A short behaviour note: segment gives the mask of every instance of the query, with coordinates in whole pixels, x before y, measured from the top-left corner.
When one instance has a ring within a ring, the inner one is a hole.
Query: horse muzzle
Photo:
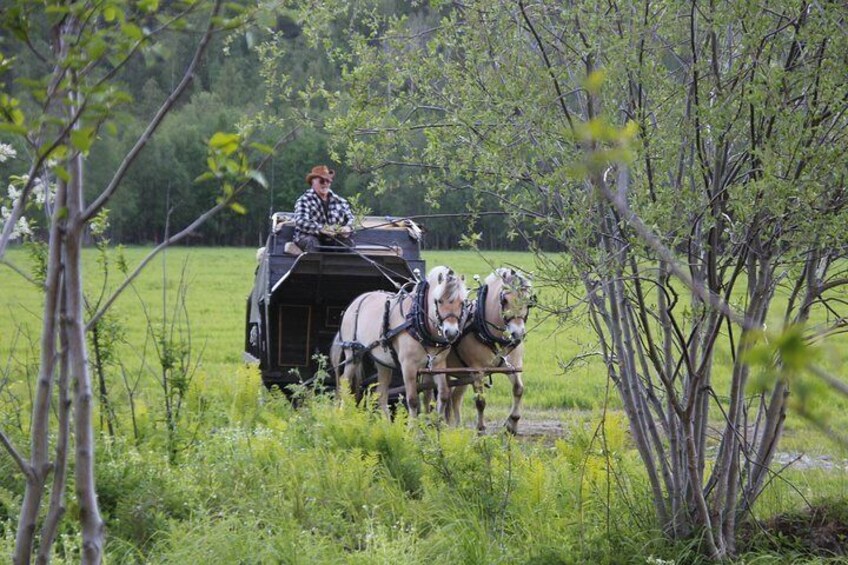
[[[442,333],[446,339],[452,342],[459,338],[461,334],[458,324],[452,323],[445,323],[442,327]]]
[[[526,332],[526,328],[523,323],[517,324],[519,323],[510,322],[506,328],[511,340],[515,342],[519,342],[524,339]]]

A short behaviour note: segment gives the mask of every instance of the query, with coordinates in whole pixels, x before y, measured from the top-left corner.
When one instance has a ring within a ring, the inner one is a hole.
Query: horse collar
[[[501,332],[506,332],[506,327],[500,327],[487,321],[485,315],[485,307],[488,290],[488,285],[482,285],[478,291],[477,303],[474,315],[474,322],[472,326],[478,339],[491,348],[500,347],[516,346],[522,341],[519,339],[512,339],[500,336],[494,335],[489,328],[491,326]]]
[[[406,317],[408,327],[407,330],[409,334],[425,347],[444,348],[450,346],[452,342],[440,336],[434,337],[427,328],[427,306],[426,301],[429,285],[428,281],[424,280],[418,283],[413,305]]]

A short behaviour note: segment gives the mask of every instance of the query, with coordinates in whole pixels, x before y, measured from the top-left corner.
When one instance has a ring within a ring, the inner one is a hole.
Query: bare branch
[[[4,259],[0,259],[0,265],[4,265],[22,277],[28,282],[34,285],[34,286],[41,287],[42,285],[28,274],[16,265],[7,259],[3,258]]]
[[[16,449],[7,436],[0,430],[0,441],[6,449],[9,454],[18,466],[22,473],[29,479],[33,479],[34,475],[32,468]]]
[[[565,97],[554,72],[553,67],[540,37],[534,26],[527,15],[525,6],[523,0],[519,0],[519,5],[523,18],[532,34],[538,46],[544,62],[552,82],[557,93],[557,99],[560,103],[564,115],[572,132],[574,131],[574,126],[572,118],[565,101]]]

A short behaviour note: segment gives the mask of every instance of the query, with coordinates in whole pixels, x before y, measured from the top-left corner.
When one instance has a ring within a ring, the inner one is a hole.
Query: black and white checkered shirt
[[[352,225],[354,218],[351,208],[347,200],[330,190],[328,194],[328,205],[326,213],[321,199],[311,187],[296,201],[294,209],[295,217],[295,225],[294,240],[296,241],[307,235],[317,235],[324,225]]]

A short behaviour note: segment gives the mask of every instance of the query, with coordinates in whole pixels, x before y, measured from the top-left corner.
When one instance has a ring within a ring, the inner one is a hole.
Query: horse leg
[[[520,410],[524,387],[521,373],[510,373],[508,376],[512,384],[513,396],[513,400],[511,410],[508,418],[505,424],[507,431],[513,434],[517,433],[518,422],[521,417]]]
[[[379,402],[380,407],[387,419],[391,421],[391,413],[388,404],[389,389],[392,379],[392,369],[379,364],[377,364],[377,369],[378,381],[377,386]]]
[[[467,385],[457,385],[451,392],[451,404],[449,412],[450,416],[448,421],[455,427],[461,426],[462,419],[461,414],[461,409],[463,397],[467,388]]]
[[[433,394],[433,389],[434,383],[432,375],[425,375],[422,379],[423,390],[421,391],[422,401],[422,408],[424,412],[428,414],[432,408]]]
[[[437,396],[437,401],[436,406],[437,412],[446,422],[450,422],[451,402],[451,392],[449,387],[447,374],[443,373],[433,375],[436,386]]]
[[[410,420],[417,418],[419,411],[419,402],[417,386],[418,364],[407,361],[402,363],[402,370],[405,390],[406,400],[409,412]]]
[[[332,361],[336,369],[336,387],[337,393],[340,399],[354,391],[354,384],[356,381],[356,374],[358,370],[358,363],[354,358],[354,353],[352,349],[340,348],[339,361]],[[337,365],[342,363],[345,365],[340,370]],[[331,357],[333,352],[331,348]]]
[[[483,373],[475,373],[474,378],[473,385],[475,393],[475,406],[477,410],[477,429],[479,433],[485,431],[484,411],[486,406],[486,402],[484,392]]]

